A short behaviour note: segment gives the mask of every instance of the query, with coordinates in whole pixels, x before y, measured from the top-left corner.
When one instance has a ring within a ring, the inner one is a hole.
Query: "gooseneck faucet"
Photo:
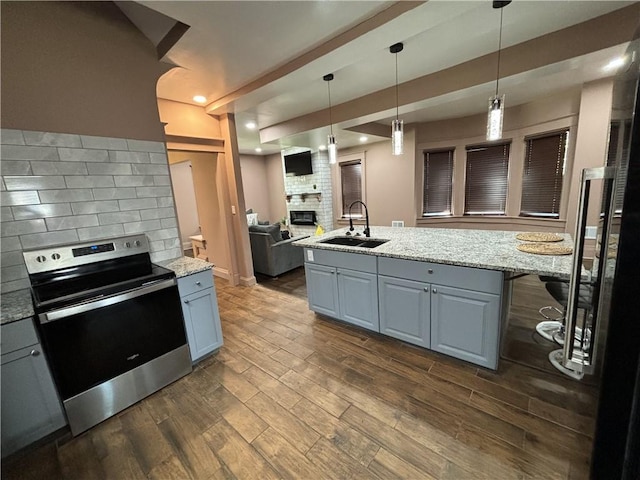
[[[349,209],[349,226],[350,224],[349,232],[354,231],[354,228],[351,213],[351,209],[354,205],[359,203],[364,207],[366,216],[365,217],[365,228],[363,232],[366,237],[370,237],[369,218],[368,213],[368,209],[365,203],[359,200],[356,200],[350,204]]]

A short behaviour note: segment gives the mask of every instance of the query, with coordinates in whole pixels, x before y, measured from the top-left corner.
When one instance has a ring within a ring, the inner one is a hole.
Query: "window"
[[[451,215],[452,182],[453,164],[453,149],[436,151],[428,151],[424,152],[424,171],[423,194],[423,216],[447,215]]]
[[[349,216],[356,217],[362,217],[362,204],[355,204],[349,213],[349,207],[353,202],[358,200],[362,201],[362,164],[361,160],[356,160],[347,162],[340,163],[341,194],[342,202],[342,218],[348,218]]]
[[[508,167],[510,147],[509,143],[487,146],[467,146],[466,178],[465,187],[465,215],[505,215],[508,179]]]
[[[525,137],[525,157],[523,177],[523,184],[520,216],[559,218],[563,179],[569,131],[564,130],[559,132],[547,133],[533,137]]]

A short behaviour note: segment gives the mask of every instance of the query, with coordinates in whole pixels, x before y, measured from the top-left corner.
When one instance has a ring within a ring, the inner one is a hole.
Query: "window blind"
[[[467,146],[467,154],[465,188],[465,215],[505,215],[508,180],[508,170],[510,143],[498,144],[500,145],[482,146]]]
[[[424,152],[424,170],[423,193],[423,216],[438,215],[451,215],[451,209],[452,187],[453,157],[454,149],[436,151],[428,151]]]
[[[342,217],[349,217],[349,206],[355,201],[362,200],[362,169],[361,160],[353,162],[340,163],[341,192],[342,194]],[[351,210],[351,216],[362,216],[362,208],[361,204],[355,204]]]
[[[523,184],[520,216],[559,218],[567,140],[569,131],[564,130],[532,137],[525,138],[526,146],[523,179]]]

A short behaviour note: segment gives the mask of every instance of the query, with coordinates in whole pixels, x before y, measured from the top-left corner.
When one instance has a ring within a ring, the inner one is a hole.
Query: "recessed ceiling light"
[[[624,65],[625,63],[625,58],[623,57],[618,57],[613,59],[606,65],[603,68],[604,71],[612,71]]]
[[[359,139],[361,143],[363,143],[367,141],[368,139],[369,138],[365,136],[361,136]]]
[[[263,151],[262,150],[260,147],[256,147],[255,150],[258,154],[259,153]]]
[[[322,144],[324,145],[320,145],[319,148],[320,151],[325,151],[327,147],[325,146],[327,145]]]
[[[201,104],[206,103],[207,99],[205,96],[201,95],[195,95],[193,98],[194,101]]]
[[[256,129],[257,126],[255,122],[251,121],[245,124],[246,128],[250,129],[251,130]]]

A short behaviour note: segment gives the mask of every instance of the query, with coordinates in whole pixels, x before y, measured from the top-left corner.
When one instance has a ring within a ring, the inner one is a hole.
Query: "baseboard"
[[[242,277],[241,275],[240,280],[240,285],[245,286],[251,286],[256,285],[257,281],[255,276],[247,277]]]
[[[226,269],[214,266],[212,270],[213,270],[214,277],[215,276],[229,280],[231,279],[231,276],[228,270]]]

